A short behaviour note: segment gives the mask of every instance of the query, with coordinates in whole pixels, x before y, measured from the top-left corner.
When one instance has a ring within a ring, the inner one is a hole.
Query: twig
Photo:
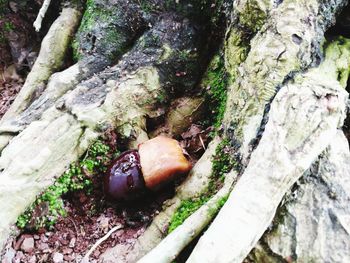
[[[82,263],[87,263],[89,262],[89,258],[93,251],[103,242],[109,238],[111,234],[118,230],[122,229],[123,227],[122,225],[118,225],[114,227],[110,230],[110,231],[96,242],[90,249],[84,257],[81,262]]]
[[[38,14],[36,19],[33,24],[34,28],[35,28],[36,32],[39,32],[41,28],[43,18],[44,18],[50,4],[51,0],[45,0]]]
[[[199,134],[199,138],[202,146],[205,151],[206,149],[205,144],[204,143],[200,135]]]
[[[71,217],[68,217],[68,218],[72,223],[75,229],[77,237],[79,235],[77,227],[74,221]]]

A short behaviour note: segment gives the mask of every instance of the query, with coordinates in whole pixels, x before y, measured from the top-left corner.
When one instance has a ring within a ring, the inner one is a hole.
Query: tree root
[[[334,76],[332,70],[336,72],[337,67],[325,72],[324,67],[320,66],[300,76],[293,83],[289,83],[281,89],[272,103],[268,122],[260,142],[256,149],[252,154],[250,162],[245,171],[233,190],[228,200],[208,230],[202,237],[187,262],[200,262],[205,257],[207,262],[241,262],[255,245],[271,222],[278,206],[286,192],[311,165],[316,158],[329,144],[342,124],[346,115],[347,93]],[[324,64],[328,66],[327,58]]]
[[[53,24],[43,40],[39,55],[31,71],[28,75],[25,83],[12,105],[1,119],[0,125],[19,114],[28,107],[33,99],[40,94],[45,87],[45,83],[55,71],[62,67],[67,50],[73,35],[79,23],[81,15],[81,12],[76,8],[67,7],[63,9],[60,15]],[[0,145],[0,152],[3,147],[3,145]]]
[[[0,213],[0,244],[7,237],[10,225],[14,223],[17,218],[42,190],[52,183],[55,177],[60,176],[71,163],[78,159],[97,136],[112,127],[119,131],[120,135],[128,138],[135,133],[135,129],[145,129],[145,119],[150,116],[157,116],[158,109],[165,106],[163,99],[171,96],[172,89],[190,89],[200,75],[201,60],[204,53],[198,45],[201,39],[200,31],[187,20],[180,19],[175,16],[168,16],[155,25],[116,66],[107,69],[75,87],[75,89],[61,97],[56,104],[45,110],[39,120],[32,122],[3,149],[0,159],[1,182],[0,187],[0,201],[5,207]],[[161,73],[170,71],[175,72],[186,70],[187,76],[162,75]],[[170,56],[164,58],[163,54],[165,46],[173,51]],[[183,50],[187,52],[195,52],[195,56],[181,57]],[[182,45],[184,37],[188,38],[187,45]],[[162,39],[164,46],[160,45],[155,39]],[[154,51],[149,55],[150,50]]]
[[[9,140],[25,129],[32,122],[40,119],[44,111],[53,106],[64,94],[73,89],[81,82],[89,78],[95,73],[102,71],[105,67],[110,66],[134,41],[136,37],[145,27],[145,22],[141,18],[140,10],[135,4],[125,4],[122,0],[109,7],[112,13],[116,16],[115,20],[101,21],[102,17],[96,17],[90,13],[95,11],[88,9],[85,13],[81,23],[93,23],[87,19],[95,18],[95,23],[89,31],[81,25],[74,41],[80,48],[76,51],[79,55],[79,61],[75,64],[61,72],[57,72],[53,74],[54,70],[52,70],[43,75],[39,68],[34,66],[19,94],[15,101],[6,114],[0,122],[0,152],[8,144]],[[52,26],[46,38],[51,41],[43,41],[41,51],[41,55],[37,60],[38,65],[44,70],[48,70],[51,62],[56,60],[63,64],[63,59],[62,55],[56,58],[56,52],[46,53],[52,49],[59,51],[58,46],[62,38],[62,32],[55,29],[65,25],[61,22],[62,18],[57,20]],[[93,48],[89,49],[81,47],[89,34],[96,34]],[[69,41],[80,19],[77,19],[74,25],[72,20],[67,29],[71,28]],[[116,35],[119,39],[111,39],[106,45],[105,40],[109,35]],[[69,46],[67,41],[65,48]],[[48,85],[44,84],[48,79]],[[65,50],[61,51],[65,54]]]
[[[304,1],[296,3],[292,1],[284,1],[278,6],[272,1],[265,1],[247,0],[234,2],[233,22],[228,32],[225,53],[226,59],[225,64],[231,76],[231,85],[228,89],[228,101],[225,112],[224,125],[225,132],[237,149],[237,155],[241,157],[243,166],[247,165],[252,148],[251,142],[256,138],[260,126],[264,118],[264,110],[275,95],[278,86],[282,84],[291,72],[308,67],[313,63],[314,52],[310,47],[321,41],[319,30],[324,31],[330,25],[330,21],[342,4],[340,2],[335,4],[334,12],[324,20],[322,15],[316,10],[312,11],[312,5]],[[170,219],[180,205],[179,194],[171,201],[172,205],[156,217],[151,225],[135,244],[132,249],[128,249],[128,253],[124,259],[119,258],[120,262],[133,262],[156,246],[166,233],[167,226]],[[288,13],[302,17],[308,17],[312,12],[321,22],[317,24],[319,28],[299,22],[307,20],[296,18]],[[298,33],[303,31],[303,41],[301,45],[294,43],[292,37],[294,28]],[[118,254],[118,249],[125,250],[119,246],[106,253],[106,258],[113,258],[113,253]],[[302,8],[302,12],[294,11]],[[285,26],[291,23],[293,27]],[[298,55],[303,52],[303,56]]]
[[[145,256],[140,259],[137,263],[160,263],[173,262],[183,249],[202,232],[205,227],[212,221],[224,201],[232,189],[234,181],[238,175],[233,171],[226,175],[225,181],[223,187],[207,202],[188,218],[178,227],[167,236],[151,251]]]
[[[293,187],[291,191],[287,194],[278,210],[272,225],[249,256],[254,262],[275,262],[274,258],[295,259],[301,262],[313,261],[322,262],[350,262],[350,228],[349,221],[350,209],[348,202],[350,195],[350,164],[348,161],[350,157],[349,144],[342,130],[338,130],[336,136],[332,139],[331,143],[327,148],[317,159],[311,167]]]
[[[325,30],[330,27],[338,10],[343,7],[345,1],[339,1],[335,3],[327,2],[324,7],[322,1],[315,0],[311,1],[288,1],[283,2],[277,6],[264,8],[268,14],[268,18],[261,26],[261,21],[257,22],[260,29],[250,40],[242,41],[247,38],[242,32],[234,27],[229,33],[226,49],[226,60],[231,69],[234,81],[229,88],[227,108],[225,112],[224,123],[227,136],[239,146],[238,152],[241,156],[243,165],[247,165],[254,141],[262,123],[266,122],[264,115],[277,91],[285,81],[293,77],[296,72],[300,72],[316,64],[321,52],[321,44]],[[253,3],[258,1],[251,1],[244,6],[254,8]],[[239,21],[243,20],[247,14],[239,13]],[[312,17],[312,26],[307,21]],[[326,10],[333,10],[325,15]],[[249,53],[246,46],[250,46]]]
[[[45,0],[40,9],[36,19],[33,24],[34,27],[37,32],[39,32],[41,28],[43,18],[44,18],[49,6],[51,2],[51,0]]]

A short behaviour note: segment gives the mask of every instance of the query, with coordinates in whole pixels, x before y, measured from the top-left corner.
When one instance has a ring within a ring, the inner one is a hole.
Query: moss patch
[[[239,21],[240,25],[252,31],[252,33],[255,33],[263,26],[267,16],[265,12],[258,7],[256,3],[252,2],[248,1],[247,0],[245,8],[245,12],[241,13],[239,17]]]
[[[94,56],[94,59],[102,59],[103,63],[109,64],[124,53],[127,49],[130,43],[144,27],[144,22],[141,14],[141,10],[136,4],[127,2],[120,0],[110,4],[110,1],[96,0],[87,0],[85,7],[85,11],[79,28],[72,45],[74,59],[79,60],[86,56]]]
[[[238,169],[239,168],[237,163],[234,158],[234,150],[230,143],[229,139],[223,139],[222,141],[217,147],[215,151],[215,155],[213,156],[212,163],[213,163],[212,170],[212,177],[213,181],[218,179],[223,180],[226,173],[230,172],[234,168]]]
[[[168,233],[170,233],[179,226],[191,215],[205,203],[210,199],[208,196],[202,196],[202,197],[195,199],[184,200],[182,201],[180,206],[173,216],[170,222],[168,230]]]
[[[326,42],[325,51],[325,61],[320,65],[320,69],[325,73],[323,75],[326,77],[335,77],[343,87],[346,88],[350,72],[350,39],[340,36],[335,39],[331,41]],[[335,76],[331,75],[336,74]]]
[[[206,99],[208,102],[208,119],[206,120],[207,124],[213,124],[215,128],[219,128],[221,126],[222,120],[224,116],[226,105],[228,80],[224,64],[223,56],[216,55],[211,62],[205,75],[202,81],[202,86],[204,86],[207,91],[205,95]]]
[[[213,217],[217,215],[220,210],[226,202],[229,196],[230,195],[227,195],[219,199],[215,206],[216,207],[214,207],[210,209],[210,213]]]
[[[72,164],[66,172],[62,176],[57,179],[55,183],[42,193],[30,207],[20,216],[19,216],[16,224],[19,228],[36,229],[44,227],[48,228],[52,227],[60,216],[65,216],[66,212],[64,208],[63,197],[66,194],[76,191],[83,190],[89,193],[92,189],[92,177],[97,174],[105,171],[106,167],[105,164],[110,160],[111,152],[110,147],[100,140],[98,140],[90,147],[85,155],[85,157],[76,163]]]
[[[213,165],[210,183],[209,183],[208,187],[199,198],[188,199],[182,201],[180,206],[175,213],[171,219],[169,225],[168,233],[172,232],[174,229],[180,225],[191,215],[204,204],[216,193],[218,188],[221,186],[224,179],[224,175],[230,171],[234,168],[237,168],[237,164],[233,157],[233,150],[228,139],[224,139],[218,146],[216,149],[216,152],[213,158]],[[210,211],[214,215],[218,212],[227,200],[228,196],[226,196],[218,201],[217,206]]]
[[[199,209],[202,206],[210,199],[212,195],[204,195],[199,198],[190,199],[182,201],[180,206],[173,216],[170,222],[168,230],[168,234],[170,233],[183,223],[186,219]],[[227,200],[228,199],[228,195],[219,199],[215,206],[216,207],[211,208],[209,212],[212,216],[215,216],[223,206]]]
[[[79,35],[86,34],[87,32],[92,31],[92,30],[96,23],[101,22],[106,22],[111,19],[112,19],[112,13],[110,9],[99,8],[95,1],[96,0],[87,0],[84,14],[78,30],[77,38],[74,39],[72,43],[73,54],[73,58],[76,62],[77,61],[82,58],[82,51],[80,46]]]

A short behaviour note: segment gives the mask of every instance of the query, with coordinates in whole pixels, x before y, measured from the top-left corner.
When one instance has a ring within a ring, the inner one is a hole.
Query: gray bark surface
[[[267,232],[260,241],[260,245],[252,251],[250,256],[256,262],[287,262],[288,258],[296,262],[350,262],[350,210],[348,205],[350,198],[350,165],[349,161],[350,155],[348,142],[342,131],[339,130],[327,148],[298,182],[291,193],[284,198],[283,205],[279,208],[272,226],[272,230]]]

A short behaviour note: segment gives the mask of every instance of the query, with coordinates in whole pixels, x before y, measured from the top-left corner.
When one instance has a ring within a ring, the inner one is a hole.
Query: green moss
[[[231,28],[229,33],[229,37],[227,39],[225,43],[225,67],[227,71],[230,75],[230,82],[232,83],[235,79],[237,72],[238,65],[242,63],[246,59],[249,49],[249,40],[240,29],[236,28]]]
[[[326,42],[325,49],[325,58],[324,62],[320,65],[319,70],[323,71],[323,77],[329,78],[333,78],[335,77],[344,88],[348,85],[347,84],[350,72],[350,39],[340,36],[335,39],[331,41]]]
[[[168,233],[170,233],[183,223],[185,220],[195,212],[208,201],[212,197],[213,193],[209,194],[208,193],[210,192],[206,191],[201,197],[192,199],[183,200],[180,205],[180,206],[175,213],[171,219],[169,224]],[[227,200],[229,195],[228,195],[219,199],[215,206],[208,211],[212,215],[210,216],[215,216],[223,206]]]
[[[239,23],[250,30],[254,33],[256,33],[263,25],[267,17],[265,12],[256,6],[256,4],[249,1],[247,1],[245,9],[245,12],[241,13],[239,17]]]
[[[110,160],[108,156],[111,150],[109,146],[98,140],[89,148],[84,158],[76,163],[70,165],[69,169],[60,177],[56,181],[56,182],[41,194],[36,200],[22,215],[18,217],[17,226],[21,228],[37,229],[43,227],[51,228],[60,216],[65,216],[66,212],[64,208],[63,199],[63,195],[74,192],[74,191],[83,190],[89,193],[92,191],[92,175],[102,172],[105,172],[105,164]]]
[[[197,199],[190,199],[182,201],[180,206],[173,216],[170,222],[168,230],[168,233],[170,233],[180,225],[191,215],[199,208],[205,203],[209,200],[209,197],[203,196]]]
[[[221,126],[222,120],[224,116],[226,106],[228,78],[225,69],[223,57],[218,55],[213,58],[210,64],[206,73],[202,81],[202,85],[207,89],[206,95],[206,99],[208,102],[208,107],[209,113],[207,122],[214,125],[215,128],[219,128]]]
[[[101,7],[96,3],[96,0],[87,0],[84,14],[77,33],[75,38],[72,43],[73,55],[73,60],[78,61],[82,56],[79,38],[84,35],[88,32],[92,32],[97,22],[98,23],[106,23],[112,22],[113,19],[117,19],[113,16],[115,7],[112,7],[109,9]],[[106,36],[104,39],[106,42],[113,41],[117,38],[115,31],[113,27],[106,29]]]
[[[229,196],[229,194],[227,194],[227,195],[219,199],[215,206],[216,207],[211,208],[210,211],[209,211],[212,217],[215,217],[226,202]]]
[[[79,51],[79,44],[77,40],[75,38],[72,42],[72,47],[73,59],[75,62],[79,61],[82,57],[81,53]]]
[[[3,44],[7,42],[7,38],[6,37],[7,33],[11,32],[12,31],[16,28],[15,27],[13,23],[9,21],[7,21],[3,23],[0,29],[0,44]]]
[[[213,165],[211,177],[208,187],[202,194],[199,198],[189,199],[182,201],[180,206],[175,213],[170,221],[169,226],[168,233],[172,232],[174,229],[180,225],[191,215],[204,204],[214,195],[217,190],[218,186],[223,180],[226,173],[227,173],[237,166],[234,160],[232,151],[233,150],[228,139],[224,139],[218,146],[215,154],[212,161]],[[224,204],[229,196],[225,196],[219,200],[216,207],[212,209],[211,213],[216,214]]]
[[[218,179],[223,180],[226,173],[230,172],[233,168],[238,168],[237,162],[234,159],[234,151],[233,147],[231,147],[230,141],[227,139],[223,139],[222,141],[217,147],[215,151],[215,154],[212,159],[212,180],[214,181]]]
[[[158,10],[158,6],[154,3],[153,3],[148,0],[139,0],[140,7],[142,11],[148,14]]]

